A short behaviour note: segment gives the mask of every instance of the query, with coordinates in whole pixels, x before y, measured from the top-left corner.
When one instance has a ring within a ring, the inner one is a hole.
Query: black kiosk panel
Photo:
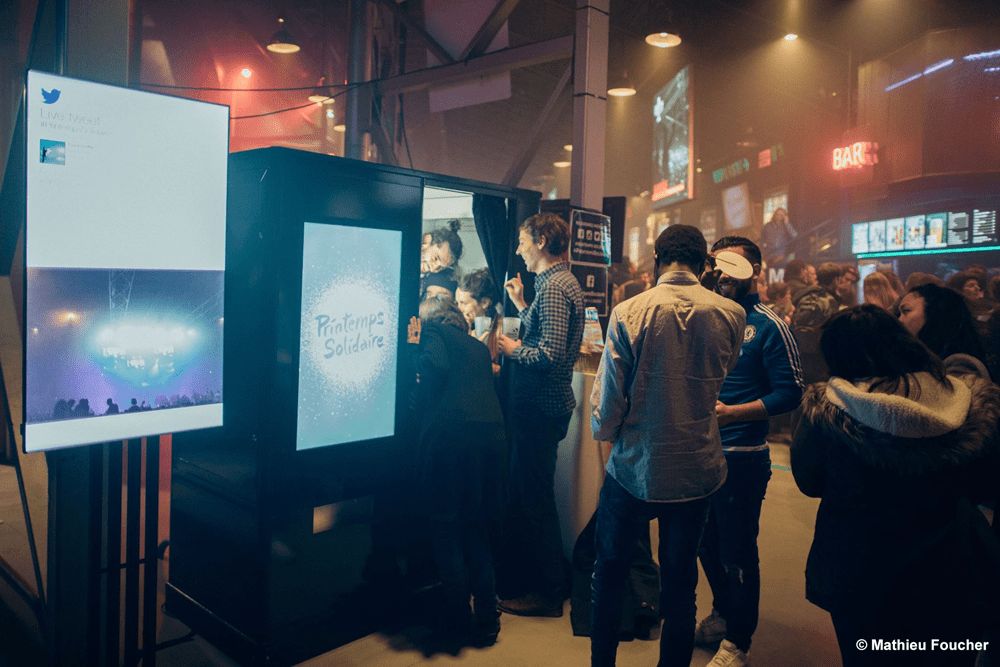
[[[186,624],[245,664],[293,664],[376,630],[406,594],[376,578],[366,583],[363,574],[374,542],[387,537],[372,520],[375,506],[407,484],[416,435],[407,408],[412,382],[405,353],[406,328],[419,303],[422,208],[425,186],[442,187],[493,197],[510,217],[490,228],[513,263],[517,222],[537,211],[538,193],[281,148],[271,148],[230,155],[228,188],[225,327],[227,398],[222,429],[174,435],[168,609]]]
[[[224,361],[233,401],[225,407],[224,428],[174,436],[170,570],[168,606],[193,628],[247,663],[310,651],[297,635],[296,623],[328,612],[338,598],[357,589],[370,543],[371,500],[383,486],[399,483],[404,411],[406,374],[398,349],[417,304],[423,179],[365,163],[275,148],[230,155],[226,286],[234,290],[225,310],[226,344],[233,344],[233,356]],[[377,620],[354,607],[336,624],[339,633],[322,633],[328,648],[370,631]],[[326,529],[315,533],[314,507],[327,507]],[[313,344],[334,349],[330,359],[308,347]],[[323,413],[329,418],[322,428],[314,427]]]

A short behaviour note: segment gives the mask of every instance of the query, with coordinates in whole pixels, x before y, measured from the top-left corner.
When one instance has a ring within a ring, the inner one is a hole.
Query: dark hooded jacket
[[[828,380],[829,372],[821,352],[819,343],[823,325],[839,310],[840,305],[834,292],[823,286],[813,285],[792,294],[792,302],[795,308],[792,315],[791,328],[799,346],[802,367],[803,381],[807,384]]]
[[[853,383],[837,377],[809,388],[803,397],[803,418],[792,443],[792,469],[797,485],[808,496],[822,498],[817,514],[814,539],[806,566],[806,596],[812,603],[837,615],[868,609],[904,609],[935,618],[967,613],[970,623],[982,621],[999,591],[1000,550],[980,512],[964,498],[974,481],[967,471],[988,460],[996,447],[1000,389],[982,378],[949,376],[950,389],[945,389],[926,372],[910,376],[910,392],[868,393],[871,380]]]

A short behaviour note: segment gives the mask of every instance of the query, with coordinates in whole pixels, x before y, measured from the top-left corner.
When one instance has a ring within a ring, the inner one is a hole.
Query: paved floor
[[[753,665],[773,667],[839,667],[840,660],[829,616],[804,600],[804,572],[818,501],[804,497],[795,486],[788,468],[788,446],[777,445],[772,448],[773,474],[762,512],[760,547],[762,576],[761,619],[750,655]],[[459,651],[429,644],[428,630],[418,626],[396,628],[391,632],[373,634],[302,663],[303,667],[409,667],[414,665],[513,666],[577,666],[589,664],[589,639],[571,635],[568,601],[563,618],[526,618],[503,615],[499,643],[487,649],[466,648]],[[162,667],[229,666],[237,664],[199,637],[159,652],[156,663]],[[656,665],[658,643],[634,640],[620,645],[618,664],[622,667]],[[188,630],[178,622],[167,617],[161,625],[160,642],[185,635]],[[711,595],[703,576],[698,589],[699,619],[711,610]],[[702,667],[712,658],[712,652],[696,649],[691,666]]]

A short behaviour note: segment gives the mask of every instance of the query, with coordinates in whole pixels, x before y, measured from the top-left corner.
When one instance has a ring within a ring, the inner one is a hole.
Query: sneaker
[[[717,644],[724,639],[727,627],[726,620],[721,616],[717,610],[713,609],[712,614],[699,622],[695,630],[694,641],[695,645],[713,645]]]
[[[501,600],[497,607],[503,612],[510,614],[521,616],[550,617],[561,617],[563,613],[563,602],[558,600],[550,600],[536,594],[531,594],[510,600]]]
[[[719,650],[706,667],[746,667],[749,665],[748,656],[733,643],[727,640],[722,640]]]

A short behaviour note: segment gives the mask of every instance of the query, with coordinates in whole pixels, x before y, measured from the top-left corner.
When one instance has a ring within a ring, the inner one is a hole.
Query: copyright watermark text
[[[946,652],[957,651],[979,651],[987,649],[989,641],[979,641],[970,639],[954,641],[936,639],[916,641],[915,640],[899,639],[888,640],[882,639],[859,639],[856,643],[856,648],[861,651],[871,650],[876,651],[942,651]]]

